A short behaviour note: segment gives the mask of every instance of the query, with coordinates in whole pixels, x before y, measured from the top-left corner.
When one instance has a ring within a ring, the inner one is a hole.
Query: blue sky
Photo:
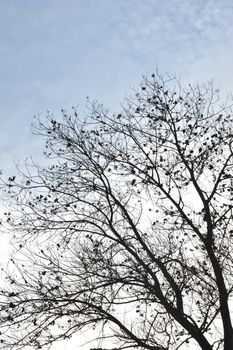
[[[73,105],[83,109],[86,96],[98,100],[114,111],[119,109],[124,96],[140,83],[142,75],[150,75],[157,67],[161,73],[175,73],[185,82],[205,82],[214,78],[216,86],[226,92],[233,91],[233,4],[232,0],[84,0],[0,0],[0,168],[6,173],[13,172],[13,159],[22,159],[32,155],[35,160],[41,157],[41,141],[31,135],[30,126],[33,115],[45,115],[47,110],[59,115],[61,108],[71,109]]]
[[[0,50],[1,54],[0,75],[0,119],[1,123],[0,140],[0,168],[7,171],[11,168],[13,156],[22,159],[32,154],[37,156],[41,148],[39,140],[31,136],[30,125],[33,115],[45,115],[47,109],[57,114],[62,107],[69,109],[72,105],[83,106],[87,95],[104,103],[113,110],[118,109],[125,94],[138,85],[143,74],[151,74],[157,66],[160,72],[176,73],[183,81],[200,82],[215,78],[216,86],[227,91],[233,90],[232,75],[233,51],[233,4],[231,0],[188,0],[116,0],[0,0]]]

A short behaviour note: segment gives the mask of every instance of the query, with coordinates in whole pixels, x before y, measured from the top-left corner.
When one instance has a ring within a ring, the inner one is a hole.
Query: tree
[[[63,119],[59,121],[49,114],[45,121],[38,121],[34,128],[35,132],[46,137],[46,155],[50,162],[45,168],[34,164],[27,164],[25,173],[9,178],[4,188],[11,201],[10,211],[5,213],[9,228],[13,235],[17,253],[11,260],[12,267],[6,273],[7,287],[1,290],[1,310],[2,346],[6,345],[7,349],[40,349],[89,327],[94,327],[100,333],[98,346],[118,349],[135,348],[153,350],[176,350],[194,346],[203,350],[220,349],[229,350],[233,348],[233,334],[230,305],[233,289],[233,262],[232,181],[233,161],[232,143],[233,119],[231,108],[220,104],[218,93],[211,84],[203,87],[197,86],[182,89],[178,81],[153,74],[151,79],[144,79],[139,92],[124,104],[121,114],[112,114],[96,103],[89,103],[90,116],[84,121],[80,120],[75,109],[70,115],[63,109]]]

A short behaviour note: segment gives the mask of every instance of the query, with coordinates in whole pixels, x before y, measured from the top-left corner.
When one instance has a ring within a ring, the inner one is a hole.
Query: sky
[[[162,0],[32,0],[0,0],[0,163],[0,169],[6,173],[13,171],[13,160],[23,159],[28,156],[38,157],[41,153],[42,145],[41,140],[32,135],[30,127],[34,115],[44,117],[48,110],[56,115],[60,114],[61,107],[70,110],[73,105],[83,110],[87,96],[103,103],[113,111],[118,109],[126,94],[139,85],[143,75],[149,75],[157,69],[162,73],[176,73],[183,82],[205,82],[214,79],[217,87],[227,92],[233,91],[232,69],[233,57],[233,4],[231,0]]]
[[[214,79],[216,87],[225,93],[233,92],[233,4],[232,0],[67,0],[0,0],[0,169],[6,174],[14,173],[14,161],[22,161],[31,155],[35,160],[41,159],[43,142],[37,137],[33,136],[30,127],[34,115],[44,117],[48,111],[59,117],[61,108],[70,110],[73,105],[84,113],[86,97],[97,100],[113,111],[118,111],[126,95],[139,85],[143,75],[149,75],[158,69],[160,73],[175,73],[185,83],[207,82]],[[67,344],[65,350],[72,349]],[[7,249],[2,245],[1,250]]]

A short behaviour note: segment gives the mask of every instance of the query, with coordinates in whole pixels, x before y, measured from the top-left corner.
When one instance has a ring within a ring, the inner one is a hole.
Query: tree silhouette
[[[68,338],[84,329],[95,328],[99,335],[97,346],[118,349],[178,350],[192,347],[203,350],[220,349],[233,350],[233,331],[229,305],[233,290],[233,259],[232,182],[233,158],[232,145],[233,119],[231,108],[220,104],[218,93],[211,84],[203,87],[195,86],[182,89],[178,81],[153,74],[151,79],[145,78],[139,91],[125,103],[120,114],[112,114],[96,103],[89,103],[89,117],[84,121],[80,120],[75,109],[70,115],[63,109],[63,119],[59,121],[49,114],[44,122],[38,121],[33,130],[46,138],[46,155],[50,163],[44,167],[27,163],[25,172],[8,179],[3,188],[10,202],[10,211],[5,213],[8,229],[13,233],[16,252],[5,275],[6,287],[1,290],[1,344],[9,349],[37,349],[48,346],[59,340]]]

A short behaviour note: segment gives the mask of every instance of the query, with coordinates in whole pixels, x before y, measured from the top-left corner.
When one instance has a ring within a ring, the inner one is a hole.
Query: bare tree
[[[70,115],[64,110],[62,122],[49,115],[44,122],[39,121],[33,130],[46,137],[46,154],[51,163],[45,167],[27,163],[27,170],[19,177],[11,177],[5,186],[5,191],[11,200],[10,211],[5,214],[17,251],[5,276],[7,287],[1,291],[1,310],[2,346],[8,349],[39,349],[93,326],[99,333],[99,342],[96,346],[118,349],[178,350],[192,346],[203,350],[220,349],[233,350],[233,332],[230,311],[230,300],[233,289],[233,261],[232,182],[233,158],[232,145],[233,119],[231,108],[220,104],[218,93],[210,83],[207,87],[189,86],[185,91],[174,78],[166,80],[158,75],[152,75],[151,79],[145,78],[139,92],[126,103],[120,114],[113,115],[96,103],[90,105],[90,115],[86,121],[80,120],[75,110]]]

